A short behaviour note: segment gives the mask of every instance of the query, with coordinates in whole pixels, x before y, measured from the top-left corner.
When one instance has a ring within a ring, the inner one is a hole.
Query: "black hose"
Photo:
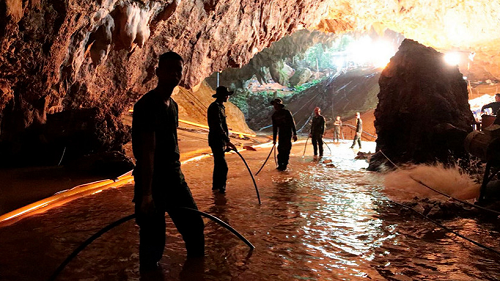
[[[278,166],[276,154],[277,149],[275,145],[274,152],[274,156],[275,166],[277,167]]]
[[[423,214],[403,204],[398,203],[391,200],[389,200],[390,202],[400,206],[406,209],[412,210],[412,211],[416,213],[433,223],[445,230],[476,245],[480,247],[491,251],[499,255],[500,255],[500,251],[498,251],[490,247],[484,245],[460,234],[445,226]]]
[[[95,240],[110,230],[126,222],[135,218],[137,214],[131,214],[116,221],[108,225],[93,235],[85,241],[66,258],[59,266],[54,272],[48,280],[49,281],[55,280],[69,262],[81,252],[85,248]],[[239,233],[233,228],[226,223],[216,217],[195,209],[184,207],[180,207],[180,209],[184,209],[190,211],[195,212],[203,216],[208,218],[229,230],[249,246],[252,251],[256,247],[248,241],[244,236]]]
[[[251,248],[251,250],[255,249],[255,246],[250,242],[242,235],[233,228],[228,224],[216,217],[201,211],[195,209],[184,207],[180,207],[180,209],[183,209],[198,213],[200,215],[210,219],[215,222],[224,227],[230,231],[243,241],[246,244]]]
[[[255,175],[256,177],[263,168],[267,162],[270,156],[274,149],[276,144],[273,144],[273,145],[267,157],[264,162],[260,168],[256,173]]]
[[[51,281],[55,280],[69,262],[80,252],[87,246],[99,237],[108,231],[117,226],[132,219],[137,215],[133,214],[128,216],[127,216],[116,221],[108,225],[93,235],[88,239],[85,241],[66,258],[59,266],[54,272],[48,280]]]
[[[308,139],[309,139],[309,136],[308,136],[305,143],[303,154],[302,156],[304,156],[306,151]]]
[[[326,145],[330,152],[330,155],[332,155],[332,152],[329,146],[323,139],[322,137],[322,142]]]
[[[240,153],[236,150],[234,150],[239,156],[241,158],[245,165],[251,177],[256,191],[259,204],[261,204],[260,196],[257,185],[256,184],[253,174],[250,169],[246,161]]]

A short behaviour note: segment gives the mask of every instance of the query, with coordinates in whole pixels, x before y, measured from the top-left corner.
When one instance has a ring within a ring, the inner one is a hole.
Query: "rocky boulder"
[[[437,161],[445,163],[451,163],[460,158],[466,157],[463,142],[468,132],[472,130],[473,117],[468,101],[467,85],[457,66],[450,66],[444,62],[443,54],[433,49],[422,45],[415,41],[406,39],[401,45],[398,51],[384,70],[379,80],[380,90],[377,107],[375,111],[375,126],[377,134],[377,151],[381,151],[396,164],[407,163],[432,163]],[[369,170],[378,170],[383,163],[389,163],[382,153],[378,153],[371,158]]]
[[[305,68],[295,71],[294,75],[289,79],[290,84],[292,87],[299,86],[307,82],[312,75],[313,74],[310,69],[306,68]]]

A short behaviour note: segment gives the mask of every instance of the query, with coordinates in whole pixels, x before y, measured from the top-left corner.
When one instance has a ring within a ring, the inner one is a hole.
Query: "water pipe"
[[[54,281],[57,277],[71,260],[78,255],[78,254],[95,240],[110,230],[122,224],[135,218],[137,214],[131,214],[116,221],[108,225],[93,235],[78,246],[58,267],[50,277],[47,281]],[[184,207],[178,207],[181,209],[197,213],[204,217],[208,218],[222,226],[230,231],[246,244],[249,246],[251,251],[256,247],[250,242],[242,235],[233,228],[223,221],[218,218],[214,216],[198,210],[190,208]]]
[[[260,196],[259,193],[258,188],[255,181],[253,174],[250,169],[246,161],[240,153],[235,149],[234,151],[235,151],[242,160],[244,163],[252,179],[256,192],[259,204],[261,204]]]
[[[263,168],[267,162],[271,154],[275,148],[276,144],[273,144],[273,145],[267,157],[264,162],[260,168],[256,173],[255,175],[256,177]]]

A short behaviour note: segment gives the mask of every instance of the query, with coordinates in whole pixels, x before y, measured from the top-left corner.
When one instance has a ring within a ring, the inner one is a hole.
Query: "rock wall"
[[[215,71],[230,67],[238,67],[247,63],[255,53],[267,47],[274,41],[298,29],[315,25],[327,10],[325,1],[310,0],[270,1],[195,0],[191,1],[170,0],[164,1],[130,0],[69,1],[65,0],[9,0],[0,2],[0,120],[1,124],[0,139],[4,142],[16,143],[27,128],[46,124],[48,114],[88,108],[101,108],[107,120],[116,118],[143,94],[155,86],[156,82],[154,72],[158,56],[168,50],[177,51],[185,60],[183,86],[191,88]]]
[[[445,63],[442,54],[433,49],[422,45],[415,41],[405,39],[401,45],[398,51],[384,70],[379,80],[380,90],[378,97],[379,102],[375,111],[375,126],[377,134],[377,151],[383,151],[395,164],[408,163],[431,163],[438,161],[445,163],[449,163],[461,157],[465,157],[463,142],[467,133],[472,130],[473,117],[468,102],[467,84],[456,66],[451,66]],[[382,154],[378,153],[370,160],[370,169],[375,170],[383,163],[388,162]]]

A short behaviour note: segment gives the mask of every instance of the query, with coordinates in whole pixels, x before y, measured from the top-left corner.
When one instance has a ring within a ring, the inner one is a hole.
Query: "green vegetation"
[[[294,89],[294,93],[299,93],[303,91],[316,85],[327,78],[328,77],[324,76],[319,79],[316,79],[310,82],[305,83],[301,85],[295,87]]]

